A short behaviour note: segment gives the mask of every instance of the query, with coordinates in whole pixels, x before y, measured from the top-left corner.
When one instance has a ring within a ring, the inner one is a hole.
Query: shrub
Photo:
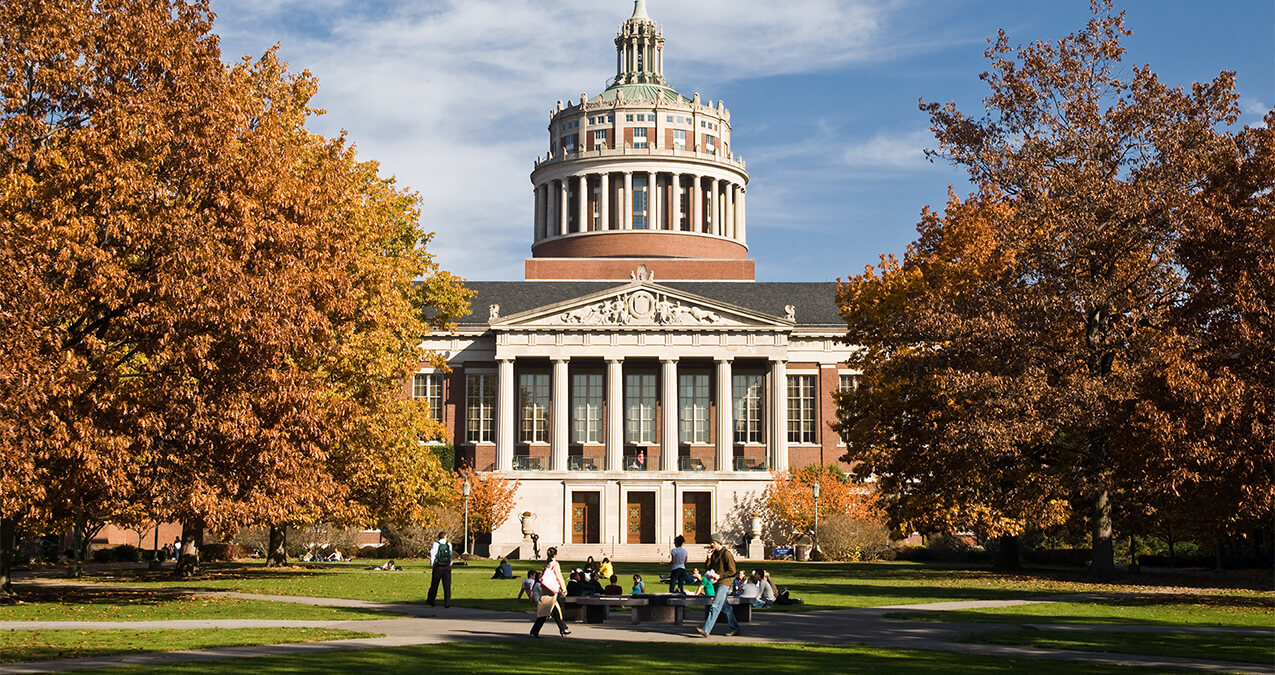
[[[199,549],[199,557],[202,562],[227,562],[232,561],[239,556],[239,546],[230,542],[220,542],[216,543],[206,544]]]
[[[1082,548],[1060,548],[1056,549],[1036,549],[1023,551],[1023,560],[1029,563],[1043,565],[1077,567],[1084,567],[1089,564],[1091,550]]]
[[[92,554],[92,560],[95,562],[139,562],[141,559],[141,551],[135,546],[125,544],[113,547],[97,549]]]
[[[890,549],[889,530],[885,523],[873,518],[857,518],[852,516],[837,514],[820,523],[819,534],[820,551],[825,558],[834,560],[853,561],[874,560],[882,558]]]
[[[924,546],[906,546],[896,549],[896,557],[900,560],[923,562],[959,562],[963,563],[990,562],[990,554],[980,547],[974,546],[965,537],[938,535],[930,535]]]

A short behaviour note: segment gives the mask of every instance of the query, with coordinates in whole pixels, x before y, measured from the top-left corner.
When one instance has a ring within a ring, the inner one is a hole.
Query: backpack
[[[446,542],[440,542],[438,550],[435,559],[435,565],[440,566],[450,566],[452,555],[450,544]]]

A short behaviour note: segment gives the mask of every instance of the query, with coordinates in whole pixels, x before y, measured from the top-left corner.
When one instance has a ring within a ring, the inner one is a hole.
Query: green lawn
[[[1052,675],[1081,672],[1094,675],[1132,675],[1162,671],[1073,663],[985,657],[933,651],[880,649],[854,645],[840,646],[789,644],[776,645],[653,643],[609,643],[554,639],[535,642],[518,640],[495,643],[457,643],[330,653],[321,655],[276,657],[113,669],[97,673],[146,673],[205,675],[252,673],[333,673],[354,672],[369,675],[427,671],[432,674],[465,673],[500,675],[519,673],[553,675],[576,672],[628,675],[633,672],[672,673],[870,673],[875,675],[960,672],[985,674],[1030,672],[1034,675]]]
[[[1275,628],[1275,605],[1270,594],[1217,594],[1202,592],[1198,594],[1152,594],[1089,602],[1068,602],[1046,603],[997,608],[944,611],[918,611],[886,614],[888,618],[969,623],[1064,623],[1126,625],[1167,625],[1246,627]]]
[[[107,656],[117,654],[183,650],[218,647],[308,642],[378,637],[375,633],[313,628],[275,628],[267,629],[132,630],[122,629],[85,631],[65,630],[22,630],[0,631],[0,663]]]
[[[23,604],[0,604],[0,621],[151,621],[177,619],[224,619],[247,618],[275,620],[299,619],[304,620],[351,620],[393,618],[401,615],[363,609],[313,606],[292,603],[205,597],[175,593],[167,590],[137,591],[111,589],[36,587],[18,585],[17,589]]]
[[[1275,640],[1270,636],[1246,636],[1240,635],[1167,633],[1015,630],[979,633],[963,637],[960,642],[1003,645],[1025,645],[1042,648],[1175,657],[1269,665],[1275,662]]]
[[[1125,584],[1092,584],[1085,580],[1083,571],[1029,571],[1013,575],[965,566],[911,563],[807,563],[768,561],[764,563],[777,585],[789,588],[793,597],[802,598],[806,604],[775,608],[767,611],[799,611],[947,601],[1015,599],[1062,593],[1136,591],[1147,587]],[[350,563],[313,564],[281,570],[267,569],[259,563],[207,564],[205,578],[175,581],[169,574],[137,570],[111,572],[94,577],[101,580],[272,594],[346,598],[393,602],[424,602],[429,586],[428,564],[420,561],[401,561],[403,572],[375,572],[364,569],[381,561],[369,560]],[[468,566],[453,569],[454,602],[461,606],[498,610],[527,610],[528,605],[514,601],[520,582],[491,580],[494,561],[477,561]],[[658,576],[668,570],[663,564],[625,562],[615,564],[623,586],[629,587],[633,573],[640,573],[653,590],[659,589]],[[1272,597],[1267,588],[1262,591],[1206,591],[1222,597]],[[541,565],[533,561],[512,561],[517,576],[525,576],[527,570]],[[1144,575],[1129,580],[1144,583],[1150,578]],[[578,563],[563,562],[567,569]]]

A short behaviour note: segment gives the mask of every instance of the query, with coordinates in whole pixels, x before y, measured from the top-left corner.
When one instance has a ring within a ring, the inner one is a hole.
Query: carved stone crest
[[[572,325],[624,325],[645,324],[668,325],[712,325],[721,323],[723,319],[718,313],[701,307],[684,305],[681,301],[673,302],[663,295],[656,296],[647,290],[638,290],[564,312],[556,317],[560,323]]]

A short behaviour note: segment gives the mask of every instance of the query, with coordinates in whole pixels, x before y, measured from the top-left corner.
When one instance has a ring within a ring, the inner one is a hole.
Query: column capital
[[[663,364],[669,364],[667,363],[677,364],[680,360],[676,358],[661,358],[660,361]]]
[[[714,356],[713,359],[716,362],[721,363],[723,362],[728,363],[733,362],[734,358],[733,356]]]
[[[570,357],[551,357],[551,361],[554,363],[566,363],[570,361]]]
[[[606,358],[605,361],[607,363],[622,363],[626,360],[623,358]]]

